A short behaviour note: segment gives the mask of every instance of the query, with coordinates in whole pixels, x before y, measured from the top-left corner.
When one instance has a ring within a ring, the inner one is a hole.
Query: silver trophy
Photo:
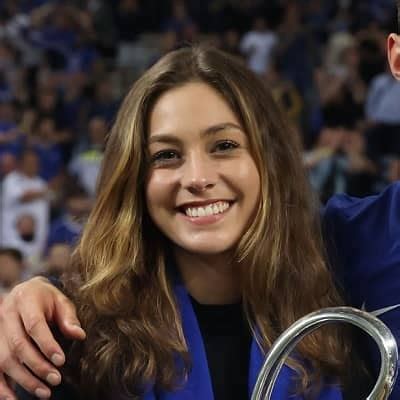
[[[251,400],[270,400],[275,382],[283,365],[286,358],[304,336],[323,325],[333,322],[345,322],[357,326],[370,335],[376,342],[380,351],[381,359],[381,366],[379,375],[376,384],[366,400],[383,400],[387,399],[391,392],[397,376],[398,364],[398,351],[396,342],[389,328],[378,318],[367,312],[350,307],[335,307],[331,308],[326,308],[312,313],[300,319],[293,324],[284,332],[280,336],[273,344],[265,360],[259,375],[252,395]]]

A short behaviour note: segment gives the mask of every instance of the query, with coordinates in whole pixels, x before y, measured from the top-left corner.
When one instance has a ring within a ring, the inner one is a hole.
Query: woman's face
[[[148,139],[148,148],[150,164],[146,187],[146,202],[151,217],[156,226],[179,248],[191,253],[206,255],[214,255],[233,249],[251,222],[259,201],[260,189],[260,177],[249,149],[248,139],[238,119],[225,101],[214,89],[203,83],[189,83],[165,93],[158,99],[150,115]]]

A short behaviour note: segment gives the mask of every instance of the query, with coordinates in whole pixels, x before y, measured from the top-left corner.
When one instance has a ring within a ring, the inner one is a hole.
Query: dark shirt
[[[203,340],[214,394],[214,400],[242,400],[248,398],[248,378],[251,338],[251,332],[243,313],[241,304],[221,305],[201,305],[192,298],[192,303],[194,311],[196,315]]]
[[[52,393],[51,400],[83,400],[76,392],[72,387],[66,383],[61,383],[60,385],[51,389]],[[38,398],[33,395],[29,394],[20,387],[17,387],[16,393],[18,400],[33,400]]]

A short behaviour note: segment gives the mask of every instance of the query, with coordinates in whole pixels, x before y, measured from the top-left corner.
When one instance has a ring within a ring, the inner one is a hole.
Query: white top
[[[277,36],[274,32],[268,31],[264,32],[250,31],[243,36],[240,44],[240,48],[243,53],[248,56],[248,66],[255,72],[261,74],[267,71],[270,61],[272,52],[278,40]]]
[[[2,202],[1,207],[1,229],[0,244],[4,246],[17,248],[23,253],[29,264],[37,264],[41,257],[46,245],[49,225],[49,200],[45,198],[40,198],[27,202],[21,202],[20,200],[26,191],[35,190],[47,190],[47,183],[41,177],[28,177],[17,171],[15,171],[8,174],[3,180],[1,198]],[[16,227],[16,222],[21,215],[29,215],[33,217],[35,221],[35,239],[31,242],[25,242],[18,235]]]
[[[77,178],[79,182],[88,194],[92,197],[94,197],[96,192],[96,186],[99,173],[103,157],[103,152],[97,149],[91,149],[78,154],[76,157],[74,157],[69,165],[69,172]]]

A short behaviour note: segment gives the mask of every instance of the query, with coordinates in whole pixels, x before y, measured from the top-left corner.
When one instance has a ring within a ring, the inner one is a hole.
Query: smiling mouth
[[[232,203],[225,201],[219,201],[202,206],[184,206],[179,209],[188,217],[193,218],[198,218],[212,216],[222,214],[224,213],[231,207]]]

